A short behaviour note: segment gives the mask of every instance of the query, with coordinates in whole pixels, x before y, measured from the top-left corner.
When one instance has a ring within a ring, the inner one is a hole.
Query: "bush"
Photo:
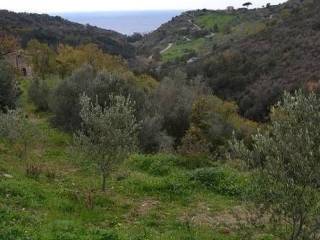
[[[79,128],[81,124],[81,120],[79,115],[80,109],[79,100],[82,93],[90,89],[89,82],[92,82],[95,76],[93,69],[87,65],[77,71],[69,78],[61,82],[60,83],[53,92],[53,94],[50,99],[49,106],[54,115],[52,121],[53,119],[54,124],[67,130],[74,130]]]
[[[14,73],[13,69],[5,62],[4,61],[0,59],[0,111],[4,110],[8,107],[9,108],[14,108],[18,94],[18,91]]]
[[[191,155],[189,156],[185,156],[177,157],[177,160],[176,165],[190,170],[199,168],[210,167],[214,164],[214,158],[213,160],[210,156],[198,155]]]
[[[26,176],[34,179],[38,180],[42,172],[42,166],[38,164],[28,164],[26,168]]]
[[[46,82],[37,78],[35,78],[31,83],[29,88],[28,91],[28,96],[30,101],[36,106],[37,110],[41,111],[45,111],[49,110],[48,102],[49,100],[49,93],[50,91],[48,86]]]
[[[157,154],[155,155],[132,155],[127,164],[128,164],[135,169],[143,171],[155,176],[162,176],[170,174],[175,167],[188,169],[192,169],[208,167],[212,166],[214,163],[212,159],[207,157],[197,156],[193,156],[189,157],[170,154]]]
[[[254,132],[256,131],[257,125],[256,123],[240,117],[237,111],[238,109],[236,104],[232,102],[224,101],[213,95],[208,95],[197,98],[195,101],[192,108],[191,119],[191,125],[183,139],[179,151],[186,156],[206,156],[210,154],[221,155],[221,151],[224,155],[224,147],[228,145],[228,140],[230,140],[232,136],[232,132],[235,132],[242,137],[247,138]]]
[[[176,161],[176,156],[158,154],[158,155],[133,155],[129,161],[131,166],[132,164],[136,169],[144,171],[152,175],[157,176],[164,176],[169,174]]]
[[[160,135],[162,126],[161,125],[161,119],[158,117],[145,116],[141,123],[141,130],[139,134],[139,141],[141,150],[146,153],[150,153],[157,152],[159,149],[159,145],[158,136]]]
[[[245,191],[247,182],[245,177],[242,176],[229,169],[221,167],[213,167],[209,168],[203,168],[194,170],[190,175],[190,180],[198,182],[210,189],[220,194],[228,196],[239,196]]]
[[[47,167],[44,172],[44,173],[46,177],[49,181],[53,181],[57,176],[57,173],[55,169],[49,168]]]
[[[72,76],[61,82],[53,92],[49,106],[54,115],[52,120],[54,124],[66,130],[72,131],[77,130],[81,127],[80,108],[79,100],[81,95],[85,93],[89,97],[95,101],[96,99],[101,106],[106,104],[108,105],[110,101],[109,97],[111,94],[116,96],[118,95],[122,95],[126,97],[130,96],[131,99],[136,103],[135,114],[139,120],[141,118],[145,96],[143,91],[136,87],[133,79],[126,79],[125,77],[107,72],[101,72],[97,74],[90,65],[85,65],[73,73]]]
[[[200,128],[192,126],[191,126],[182,140],[181,145],[178,149],[179,153],[180,153],[185,156],[192,157],[201,157],[201,156],[205,157],[209,155],[210,153],[210,145]]]
[[[147,115],[148,116],[144,116],[144,118],[141,123],[141,127],[140,131],[139,136],[140,149],[145,153],[168,152],[172,152],[174,143],[174,138],[169,136],[166,132],[162,130],[162,118],[159,116],[155,116],[151,117]]]
[[[188,129],[190,124],[190,117],[192,110],[192,106],[193,102],[197,95],[204,91],[201,86],[194,84],[189,84],[184,73],[177,71],[169,78],[163,79],[156,91],[153,97],[153,101],[154,107],[161,118],[162,122],[162,129],[170,136],[174,138],[176,147],[178,145]]]
[[[24,112],[20,109],[16,110],[9,110],[5,113],[0,112],[0,137],[4,138],[13,144],[19,144],[21,148],[21,157],[25,160],[27,160],[30,145],[36,140],[37,140],[41,137],[37,128],[34,122],[28,120]]]

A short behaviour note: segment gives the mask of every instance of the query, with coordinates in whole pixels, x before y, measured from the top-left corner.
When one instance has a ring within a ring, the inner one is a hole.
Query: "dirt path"
[[[188,20],[190,24],[191,24],[196,28],[198,29],[196,30],[200,30],[199,31],[203,29],[198,25],[196,24],[191,20]]]
[[[169,43],[167,47],[161,51],[160,50],[160,54],[162,54],[169,50],[173,45],[173,43]]]

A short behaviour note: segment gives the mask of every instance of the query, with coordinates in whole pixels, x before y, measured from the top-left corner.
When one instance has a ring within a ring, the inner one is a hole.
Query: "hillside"
[[[144,38],[136,43],[138,49],[138,53],[147,56],[154,54],[159,50],[162,55],[162,60],[165,62],[191,58],[189,57],[195,56],[204,55],[210,51],[214,43],[219,44],[219,45],[233,37],[228,33],[231,33],[231,28],[237,28],[233,31],[239,33],[243,30],[245,30],[247,34],[262,26],[259,26],[261,20],[268,18],[275,9],[274,7],[266,9],[252,10],[243,9],[226,11],[205,10],[207,9],[186,12],[174,18],[169,22],[164,24],[159,28],[153,32],[144,36]],[[170,49],[166,46],[171,45]],[[224,36],[228,34],[228,38]]]
[[[143,155],[133,155],[116,169],[108,178],[107,192],[100,192],[100,179],[97,175],[97,169],[92,163],[83,159],[71,148],[72,140],[71,136],[51,126],[48,122],[48,114],[35,112],[34,106],[27,102],[26,90],[29,84],[28,80],[23,80],[21,84],[24,90],[19,102],[29,116],[29,120],[34,123],[42,140],[36,141],[29,146],[29,158],[26,162],[20,158],[21,149],[18,144],[13,144],[1,138],[0,143],[0,240],[32,239],[99,240],[154,239],[213,239],[226,240],[239,239],[236,216],[243,211],[240,195],[245,186],[247,175],[222,164],[214,164],[201,161],[199,166],[194,161],[171,154]],[[217,175],[217,179],[214,185],[209,185],[205,176]],[[202,167],[207,166],[207,170]]]
[[[284,90],[291,91],[298,88],[304,88],[310,90],[318,90],[318,85],[320,72],[319,59],[320,44],[319,40],[320,34],[318,13],[320,9],[320,1],[306,2],[304,4],[298,5],[286,4],[282,9],[279,16],[270,20],[265,30],[257,34],[236,41],[232,44],[225,44],[203,59],[201,64],[203,67],[198,71],[203,73],[209,84],[217,94],[226,98],[232,98],[237,100],[241,111],[244,116],[254,119],[260,120],[264,120],[269,111],[270,106],[274,104],[282,94]]]
[[[319,240],[320,186],[320,98],[319,91],[320,61],[320,1],[292,0],[284,4],[257,9],[244,9],[221,11],[200,10],[186,12],[147,35],[134,34],[128,38],[118,33],[72,23],[57,17],[33,14],[17,14],[4,11],[0,18],[0,165],[0,240]],[[283,95],[284,90],[291,90],[300,89]]]
[[[318,1],[296,1],[291,0],[285,4],[250,10],[242,9],[226,11],[216,11],[202,10],[187,12],[175,18],[170,22],[163,25],[156,31],[147,35],[137,43],[139,53],[149,58],[150,64],[149,70],[155,75],[161,78],[179,69],[188,73],[189,78],[201,77],[217,95],[225,99],[236,100],[243,115],[254,120],[265,121],[268,117],[270,106],[276,102],[285,89],[290,91],[299,87],[305,88],[316,87],[319,80],[319,44],[319,21],[318,14],[320,6]]]
[[[127,58],[134,56],[134,49],[127,41],[127,37],[117,32],[103,29],[96,27],[74,23],[57,16],[55,17],[43,14],[16,13],[4,10],[0,10],[0,32],[3,32],[14,35],[19,38],[24,48],[30,39],[35,39],[47,43],[52,46],[56,46],[60,43],[68,44],[74,46],[81,44],[94,43],[106,52],[112,54],[121,55]]]

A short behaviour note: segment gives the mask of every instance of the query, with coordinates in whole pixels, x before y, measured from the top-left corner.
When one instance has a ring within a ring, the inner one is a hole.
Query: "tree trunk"
[[[24,142],[23,156],[23,158],[26,162],[27,160],[27,142]]]
[[[102,191],[105,192],[106,190],[106,175],[104,172],[102,175]]]

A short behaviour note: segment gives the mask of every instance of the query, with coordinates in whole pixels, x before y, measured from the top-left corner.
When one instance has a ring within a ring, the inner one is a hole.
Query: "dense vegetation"
[[[62,43],[74,46],[77,46],[81,44],[93,43],[97,45],[106,52],[113,54],[121,55],[125,57],[132,57],[134,54],[134,49],[127,41],[126,37],[116,32],[102,29],[88,25],[86,26],[68,21],[57,16],[55,17],[43,14],[15,13],[4,10],[0,10],[0,32],[14,35],[20,39],[22,46],[25,46],[32,39],[36,39],[41,42],[49,44],[51,46],[57,46]]]
[[[16,98],[17,100],[18,91],[14,74],[14,70],[11,65],[10,65],[6,62],[5,61],[0,59],[0,109],[3,110],[7,107],[11,108],[15,106]]]
[[[319,155],[319,121],[320,101],[317,91],[317,82],[304,77],[317,72],[316,63],[308,68],[302,64],[301,76],[291,69],[299,52],[303,48],[294,44],[287,46],[279,40],[288,29],[295,35],[304,21],[318,21],[314,17],[320,5],[306,1],[302,4],[291,1],[284,5],[255,10],[219,11],[202,10],[184,13],[148,36],[133,35],[130,40],[139,50],[135,65],[126,62],[122,57],[108,54],[96,40],[94,32],[88,42],[63,42],[58,44],[33,35],[29,42],[23,42],[23,34],[13,31],[0,34],[0,240],[56,239],[67,240],[173,239],[190,240],[200,239],[235,240],[315,240],[319,238],[319,184],[320,174]],[[7,55],[14,51],[25,57],[27,63],[32,69],[32,74],[25,77]],[[46,26],[50,22],[68,24],[65,20],[49,18],[45,20],[43,15],[13,14],[14,18],[5,20],[20,26],[15,17],[36,18]],[[304,51],[309,59],[317,59],[317,27],[305,31],[315,45]],[[286,57],[287,62],[280,61],[275,51],[259,46],[263,43],[272,44]],[[266,82],[256,93],[260,98],[251,99],[250,87],[259,85],[262,75]],[[154,48],[160,35],[165,51]],[[304,79],[295,80],[290,79],[292,71]],[[303,87],[291,94],[282,90]],[[278,79],[288,76],[291,86]],[[266,121],[258,123],[243,116]],[[270,16],[271,12],[275,17],[262,20],[261,16]],[[272,81],[278,88],[267,88]],[[137,70],[140,60],[146,64]],[[176,26],[181,29],[171,35]],[[275,104],[278,97],[283,95],[282,100]],[[152,75],[145,74],[145,66]],[[186,21],[190,28],[185,29]]]
[[[309,3],[306,0],[305,4],[297,8],[288,6],[282,10],[278,18],[273,18],[267,22],[269,26],[263,31],[258,34],[216,50],[221,54],[213,54],[204,61],[205,65],[204,70],[210,85],[218,95],[228,98],[236,98],[238,102],[242,114],[247,117],[259,120],[264,120],[269,112],[270,108],[279,98],[284,90],[292,91],[297,88],[308,88],[308,84],[318,82],[317,78],[319,67],[313,64],[319,61],[314,53],[318,49],[319,43],[319,28],[315,27],[320,24],[317,15],[320,8],[320,4],[316,1]],[[226,74],[220,74],[223,70]]]
[[[138,42],[138,49],[149,57],[152,53],[156,56],[157,49],[160,49],[161,55],[160,60],[154,57],[148,68],[155,76],[164,77],[179,68],[183,71],[188,73],[188,78],[193,78],[201,76],[211,89],[221,98],[236,101],[242,115],[248,118],[260,121],[267,121],[271,105],[276,103],[284,90],[291,91],[298,88],[317,88],[319,65],[318,54],[314,54],[319,50],[319,21],[318,14],[320,7],[319,2],[311,0],[301,1],[292,0],[278,6],[268,6],[264,8],[250,10],[242,9],[231,11],[215,11],[203,10],[187,12],[179,16],[148,35]],[[161,52],[169,43],[173,44],[167,51]]]

